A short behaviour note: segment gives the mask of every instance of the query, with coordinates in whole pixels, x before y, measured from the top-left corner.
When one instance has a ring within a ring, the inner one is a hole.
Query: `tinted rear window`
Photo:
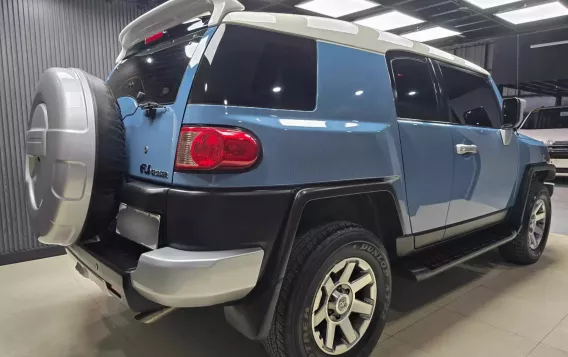
[[[416,119],[428,121],[439,121],[444,119],[438,113],[437,100],[434,85],[434,81],[430,73],[427,62],[424,58],[408,58],[402,57],[391,60],[391,66],[396,89],[396,110],[399,118]]]
[[[315,109],[317,85],[317,53],[315,40],[308,39],[272,32],[226,24],[217,30],[202,58],[192,86],[189,103],[297,110],[310,111]]]
[[[205,32],[204,29],[195,33],[171,40],[167,39],[156,45],[142,49],[129,57],[117,66],[108,81],[109,85],[116,97],[128,96],[136,98],[139,92],[144,93],[139,103],[152,102],[163,104],[169,104],[175,101],[177,94],[187,66],[195,48]]]
[[[557,108],[553,109],[541,110],[534,111],[530,114],[526,121],[523,125],[522,129],[549,129],[568,128],[568,108]]]

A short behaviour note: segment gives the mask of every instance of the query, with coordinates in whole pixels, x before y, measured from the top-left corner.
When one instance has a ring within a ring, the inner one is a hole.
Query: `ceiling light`
[[[379,6],[377,3],[367,0],[310,0],[297,5],[296,7],[306,10],[337,18],[346,15]]]
[[[355,21],[355,23],[373,28],[379,30],[383,31],[387,31],[398,28],[413,25],[424,22],[423,20],[407,15],[398,11],[392,11],[390,12],[381,14],[361,19]]]
[[[454,31],[450,30],[440,27],[435,27],[427,29],[416,31],[417,32],[408,33],[401,36],[415,41],[424,42],[442,38],[453,36],[460,34],[459,32]]]
[[[568,15],[568,9],[559,2],[553,2],[551,3],[543,4],[506,12],[495,14],[499,17],[514,24],[518,24],[535,21],[562,16]]]
[[[464,0],[482,9],[486,9],[494,7],[512,3],[517,2],[522,0]]]

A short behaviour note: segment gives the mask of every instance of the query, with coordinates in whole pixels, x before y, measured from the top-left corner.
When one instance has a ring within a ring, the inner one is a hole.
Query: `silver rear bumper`
[[[262,249],[257,248],[223,251],[185,251],[166,247],[147,252],[141,255],[136,269],[128,274],[132,285],[139,294],[149,300],[165,306],[176,307],[195,307],[210,306],[240,299],[247,295],[257,283],[264,253]],[[81,248],[76,246],[67,248],[70,257],[85,269],[87,273],[80,271],[82,275],[94,281],[102,288],[108,292],[108,286],[113,287],[111,293],[117,290],[117,286],[123,285],[118,274]],[[128,298],[118,290],[118,294],[113,294],[128,304]]]
[[[224,251],[184,251],[168,247],[145,253],[141,256],[136,270],[131,273],[133,287],[143,296],[150,300],[166,306],[179,307],[191,307],[208,306],[236,300],[245,296],[253,289],[257,282],[263,257],[263,250],[258,248]]]

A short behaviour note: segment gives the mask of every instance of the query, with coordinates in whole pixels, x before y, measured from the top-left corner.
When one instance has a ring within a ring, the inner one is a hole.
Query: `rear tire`
[[[506,261],[521,265],[525,265],[532,264],[538,261],[544,250],[548,239],[551,217],[551,205],[549,192],[541,182],[535,181],[530,185],[528,196],[528,200],[523,218],[521,229],[515,239],[499,248],[500,254]]]
[[[368,356],[375,346],[385,325],[391,297],[391,273],[386,250],[378,238],[370,232],[355,224],[344,222],[335,222],[314,229],[297,238],[292,251],[282,287],[273,322],[267,339],[263,344],[271,357],[297,357],[338,355],[345,356]],[[331,325],[334,337],[328,345],[327,335]],[[349,324],[353,330],[348,329]]]

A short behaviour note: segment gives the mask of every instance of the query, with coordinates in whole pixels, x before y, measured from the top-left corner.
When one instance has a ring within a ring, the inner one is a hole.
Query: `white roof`
[[[470,62],[433,47],[392,34],[349,22],[328,18],[288,14],[242,11],[245,7],[237,0],[169,0],[137,18],[125,27],[118,36],[123,49],[117,59],[117,63],[124,57],[128,48],[152,35],[207,12],[211,12],[211,17],[208,25],[213,26],[221,23],[237,24],[326,41],[383,54],[390,50],[402,50],[430,57],[487,75],[489,74],[486,70]]]
[[[380,31],[361,25],[336,19],[290,14],[255,12],[244,12],[231,12],[223,18],[222,23],[235,24],[265,29],[339,44],[383,54],[390,50],[401,50],[426,56],[480,73],[490,75],[485,69],[475,64],[449,53],[422,43],[410,40],[388,32]]]

